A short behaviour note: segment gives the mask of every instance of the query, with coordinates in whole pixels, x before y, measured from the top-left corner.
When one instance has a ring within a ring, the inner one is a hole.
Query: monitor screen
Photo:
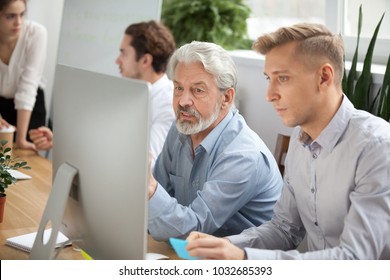
[[[54,226],[60,218],[60,231],[70,238],[75,245],[79,247],[94,259],[144,259],[146,254],[147,232],[147,192],[150,113],[150,97],[149,86],[146,82],[102,74],[57,64],[53,96],[53,131],[54,135],[53,154],[53,166],[54,182],[52,191],[41,222],[42,227],[50,221]],[[67,168],[73,170],[68,173]],[[63,206],[59,205],[64,200]]]

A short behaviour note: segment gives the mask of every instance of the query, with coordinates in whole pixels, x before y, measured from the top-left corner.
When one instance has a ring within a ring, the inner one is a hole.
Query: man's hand
[[[228,260],[242,260],[245,258],[245,254],[243,250],[232,244],[228,239],[215,237],[214,236],[199,232],[193,232],[187,237],[188,244],[186,248],[191,256],[196,257],[200,259]]]
[[[49,150],[53,145],[53,134],[51,130],[47,127],[40,127],[36,129],[31,129],[29,132],[29,136],[36,148],[36,149],[41,150]]]

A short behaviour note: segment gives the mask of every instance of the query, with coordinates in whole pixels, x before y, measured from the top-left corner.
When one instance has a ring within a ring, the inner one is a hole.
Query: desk
[[[50,161],[38,155],[32,151],[22,150],[14,150],[15,155],[28,162],[32,169],[30,170],[22,170],[22,172],[32,176],[32,180],[18,180],[16,184],[9,187],[6,192],[7,198],[5,208],[4,220],[0,225],[0,259],[4,260],[7,259],[11,260],[28,259],[29,254],[21,250],[5,245],[5,242],[7,238],[32,232],[37,231],[52,185],[52,165]],[[159,253],[167,256],[171,259],[179,259],[172,249],[167,243],[155,241],[149,235],[148,240],[148,252]],[[83,259],[80,253],[72,249],[72,247],[65,247],[59,255],[57,259]]]

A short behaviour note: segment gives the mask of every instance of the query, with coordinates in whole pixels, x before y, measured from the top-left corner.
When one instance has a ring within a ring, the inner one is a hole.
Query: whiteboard
[[[110,75],[119,76],[119,71],[115,61],[119,54],[120,44],[126,28],[130,24],[143,21],[154,20],[160,20],[162,0],[85,0],[64,0],[63,13],[57,61],[60,64]]]

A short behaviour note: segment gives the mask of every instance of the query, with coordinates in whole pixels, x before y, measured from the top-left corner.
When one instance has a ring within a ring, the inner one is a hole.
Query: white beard
[[[221,108],[221,104],[217,101],[214,112],[210,117],[211,118],[207,119],[202,118],[198,111],[194,109],[190,108],[184,109],[186,108],[180,108],[176,110],[176,126],[179,132],[183,134],[188,135],[196,134],[207,129],[208,128],[213,124],[218,117],[220,113]],[[186,121],[181,121],[179,120],[179,116],[181,111],[183,111],[195,117],[197,121],[195,124],[191,124],[190,122]]]

